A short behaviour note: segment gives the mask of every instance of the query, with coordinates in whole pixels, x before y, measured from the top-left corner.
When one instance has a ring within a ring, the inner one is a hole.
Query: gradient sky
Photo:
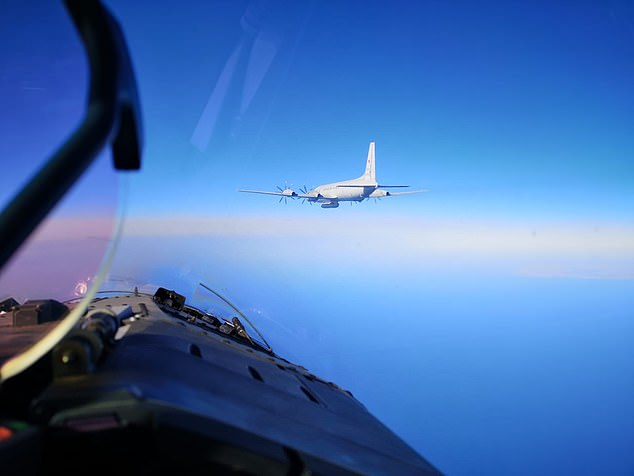
[[[634,470],[634,363],[634,160],[634,9],[629,1],[536,2],[224,1],[177,3],[106,1],[124,28],[138,78],[145,123],[144,169],[125,178],[128,219],[110,284],[130,281],[167,286],[191,296],[199,280],[224,292],[258,323],[276,351],[352,391],[369,409],[447,474],[632,474]],[[80,120],[85,90],[85,60],[61,5],[24,6],[11,0],[0,23],[2,46],[2,156],[15,158],[16,183]],[[360,176],[371,139],[377,143],[377,178],[385,184],[403,183],[432,190],[429,194],[391,198],[328,210],[295,201],[279,205],[277,198],[236,193],[237,188],[272,190],[286,182],[296,188]],[[108,156],[94,169],[92,179],[57,213],[76,224],[50,227],[61,238],[89,237],[95,227],[85,217],[114,213],[111,181],[99,186]]]
[[[629,220],[632,207],[632,80],[634,73],[631,11],[626,4],[550,2],[525,4],[453,2],[393,2],[307,2],[289,9],[274,3],[223,2],[176,11],[170,7],[148,8],[141,3],[117,5],[133,51],[146,110],[148,140],[148,165],[142,186],[160,189],[166,169],[172,182],[198,186],[198,193],[184,201],[165,196],[163,205],[181,214],[183,202],[194,212],[255,210],[259,213],[286,213],[272,207],[276,199],[235,195],[236,187],[273,189],[287,181],[296,187],[355,177],[361,173],[369,141],[376,140],[378,179],[391,183],[403,181],[435,191],[426,197],[408,197],[386,207],[415,213],[464,214],[537,217]],[[240,26],[241,18],[261,6],[261,32],[247,34]],[[215,129],[204,150],[191,144],[201,121]],[[261,50],[269,51],[263,63],[252,59]],[[215,114],[203,115],[213,95]],[[139,212],[150,202],[138,199]],[[148,18],[135,28],[136,18]]]

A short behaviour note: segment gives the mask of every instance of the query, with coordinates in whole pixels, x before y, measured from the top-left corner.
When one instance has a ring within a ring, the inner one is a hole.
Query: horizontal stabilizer
[[[395,196],[399,195],[412,194],[429,192],[431,190],[427,190],[423,189],[423,190],[406,191],[400,192],[389,192],[389,196]]]
[[[335,187],[342,188],[360,188],[373,187],[373,188],[377,186],[376,184],[339,184]]]

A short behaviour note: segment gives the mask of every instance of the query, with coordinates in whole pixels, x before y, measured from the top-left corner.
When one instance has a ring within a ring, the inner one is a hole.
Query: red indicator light
[[[0,442],[3,442],[8,440],[12,437],[13,433],[13,431],[9,428],[5,426],[0,426]]]

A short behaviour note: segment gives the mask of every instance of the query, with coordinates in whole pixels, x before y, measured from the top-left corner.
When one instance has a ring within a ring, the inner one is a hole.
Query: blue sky
[[[156,172],[165,168],[201,189],[189,206],[193,211],[236,210],[269,211],[275,199],[231,195],[237,187],[273,188],[286,180],[296,187],[356,176],[361,172],[369,140],[376,140],[379,178],[388,182],[407,179],[412,185],[430,187],[435,193],[424,200],[450,207],[448,212],[463,213],[466,207],[481,214],[556,214],[578,218],[594,216],[628,219],[631,207],[632,95],[632,33],[626,6],[554,4],[511,5],[423,4],[346,3],[328,2],[293,8],[288,18],[282,8],[272,8],[263,28],[276,53],[263,76],[246,111],[239,106],[246,93],[248,51],[242,51],[218,115],[229,124],[218,128],[203,151],[189,142],[212,92],[236,48],[243,40],[240,19],[246,8],[235,3],[208,6],[216,20],[207,20],[203,10],[192,20],[192,11],[172,12],[166,53],[157,59],[157,50],[163,51],[164,24],[157,20],[134,28],[134,16],[146,7],[120,5],[123,26],[129,9],[128,37],[135,56],[145,103],[148,135],[159,139],[148,142],[148,172],[143,186],[164,186]],[[422,206],[419,199],[388,206],[413,210]],[[218,201],[216,193],[230,195]]]
[[[146,145],[143,170],[124,179],[128,220],[111,277],[167,286],[191,294],[198,280],[220,290],[254,316],[277,352],[348,388],[395,431],[447,474],[631,474],[634,412],[628,397],[633,394],[634,276],[634,116],[634,12],[629,2],[335,2],[219,1],[176,3],[107,1],[124,28],[137,74],[144,116]],[[16,186],[81,117],[86,80],[85,59],[60,5],[30,7],[12,1],[0,22],[2,45],[2,156],[15,158]],[[273,189],[287,182],[296,188],[360,176],[371,139],[377,142],[377,177],[383,183],[406,183],[432,192],[326,210],[297,201],[279,205],[276,198],[236,193],[237,188]],[[116,198],[106,154],[81,189],[57,212],[62,218],[113,215]],[[105,220],[89,229],[67,226],[74,240],[102,231]]]

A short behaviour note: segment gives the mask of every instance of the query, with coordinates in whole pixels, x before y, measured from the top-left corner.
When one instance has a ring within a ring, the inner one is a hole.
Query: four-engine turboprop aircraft
[[[363,175],[355,179],[320,185],[309,191],[302,187],[299,194],[287,186],[283,189],[278,187],[279,192],[251,190],[237,190],[241,192],[280,196],[280,200],[290,198],[295,199],[300,198],[312,203],[320,203],[322,208],[337,208],[340,201],[361,202],[368,198],[380,198],[401,195],[426,192],[429,190],[420,190],[393,192],[384,189],[395,188],[405,188],[409,185],[383,185],[377,183],[375,171],[375,142],[370,142],[365,171]]]

